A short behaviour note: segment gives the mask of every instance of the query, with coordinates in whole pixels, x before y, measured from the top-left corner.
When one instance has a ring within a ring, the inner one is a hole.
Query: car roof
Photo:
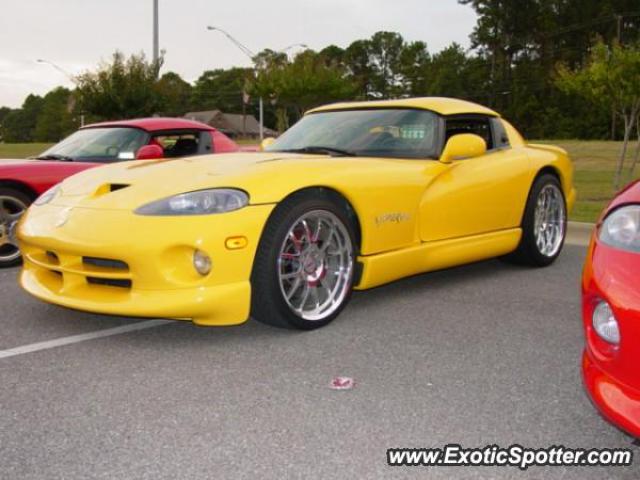
[[[203,123],[191,120],[178,118],[173,118],[154,117],[146,118],[96,123],[84,126],[82,129],[102,127],[128,127],[139,128],[151,132],[156,131],[178,129],[215,130],[214,128]]]
[[[409,108],[429,110],[444,115],[475,114],[480,114],[494,116],[499,116],[498,113],[486,107],[469,101],[459,99],[443,97],[421,97],[419,98],[409,98],[389,100],[381,100],[337,103],[322,106],[311,110],[306,113],[312,113],[324,111],[377,108]]]

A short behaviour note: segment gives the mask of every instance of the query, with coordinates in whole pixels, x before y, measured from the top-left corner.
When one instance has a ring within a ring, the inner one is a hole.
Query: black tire
[[[536,267],[544,267],[552,264],[557,258],[562,250],[566,236],[567,226],[567,215],[566,200],[560,183],[558,179],[555,175],[545,173],[538,176],[535,180],[530,191],[526,206],[521,226],[522,230],[522,237],[516,251],[502,258],[506,261],[522,265],[528,265]],[[541,252],[536,243],[535,222],[535,214],[538,198],[543,189],[550,185],[557,188],[561,196],[564,215],[563,224],[563,232],[561,241],[559,247],[555,253],[548,255]]]
[[[251,316],[262,323],[282,328],[312,330],[326,325],[336,318],[347,304],[352,292],[356,245],[353,225],[348,214],[337,199],[331,193],[321,190],[295,194],[276,207],[263,231],[257,250],[251,277],[252,294],[251,301]],[[316,211],[325,211],[335,216],[346,229],[351,245],[351,272],[345,283],[346,292],[337,308],[321,319],[309,320],[294,312],[287,302],[280,286],[279,265],[278,261],[285,238],[298,219],[307,213]]]
[[[1,239],[0,241],[0,268],[8,268],[17,266],[22,263],[22,259],[18,251],[18,256],[13,258],[14,246],[3,244]],[[23,192],[9,187],[0,187],[0,198],[4,197],[22,204],[27,208],[32,202],[31,197]],[[3,211],[0,211],[0,224],[3,232],[0,232],[1,238],[8,234],[11,222],[4,218]]]

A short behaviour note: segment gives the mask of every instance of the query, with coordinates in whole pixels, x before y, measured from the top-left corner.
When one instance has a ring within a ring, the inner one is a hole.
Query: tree
[[[616,190],[620,187],[624,165],[630,137],[640,114],[640,45],[624,47],[615,42],[610,48],[599,40],[593,48],[590,58],[584,67],[572,70],[562,64],[559,68],[557,83],[560,88],[568,92],[574,92],[596,105],[604,105],[616,112],[624,120],[624,138],[616,169],[613,183]]]
[[[3,133],[3,124],[6,117],[13,111],[11,108],[7,107],[0,107],[0,142],[4,140]]]
[[[212,110],[217,109],[227,113],[239,113],[242,111],[243,93],[245,90],[245,84],[252,75],[252,69],[235,67],[226,70],[220,69],[205,71],[196,81],[192,91],[191,102],[192,108],[196,110]]]
[[[431,95],[446,96],[462,98],[468,98],[470,92],[467,89],[467,83],[468,79],[464,76],[468,60],[463,49],[460,45],[453,43],[453,44],[434,55],[428,67],[428,93]]]
[[[27,97],[20,109],[13,110],[6,115],[2,124],[2,137],[5,142],[12,143],[22,143],[34,141],[34,133],[38,116],[43,108],[44,101],[42,97],[32,94]]]
[[[370,62],[370,40],[356,40],[349,45],[345,51],[343,61],[349,75],[353,80],[357,87],[357,96],[361,99],[367,99],[375,96],[375,88],[373,80],[374,74],[374,69]]]
[[[175,72],[167,72],[159,79],[155,87],[161,99],[162,103],[161,109],[163,114],[169,116],[182,116],[190,110],[191,102],[192,86]]]
[[[163,61],[162,57],[157,63],[147,61],[143,53],[126,58],[122,52],[115,52],[110,63],[104,63],[97,71],[85,73],[77,77],[77,93],[81,109],[86,112],[107,119],[120,119],[149,116],[162,109],[162,100],[156,88],[157,75]]]
[[[339,66],[343,67],[344,65],[345,50],[335,45],[329,45],[323,49],[318,53],[319,55],[327,66]]]
[[[400,54],[397,67],[399,76],[399,96],[424,96],[428,90],[428,70],[431,60],[426,43],[419,41],[405,44]]]
[[[373,75],[372,82],[374,90],[373,94],[378,98],[392,98],[398,96],[400,89],[400,83],[401,57],[405,47],[405,43],[401,35],[395,32],[380,31],[374,34],[368,44],[369,62],[373,70]]]
[[[276,106],[278,123],[278,129],[282,130],[288,127],[289,111],[293,114],[294,120],[300,118],[305,111],[320,104],[352,98],[356,90],[356,85],[348,76],[344,68],[337,65],[327,65],[325,57],[311,50],[307,50],[297,55],[292,62],[282,63],[277,57],[275,62],[263,63],[255,80],[250,83],[251,91],[256,95],[267,99]]]
[[[72,132],[78,127],[78,123],[74,120],[72,109],[73,104],[71,91],[63,87],[58,87],[45,95],[43,99],[42,107],[37,117],[33,137],[35,141],[42,142],[57,142]]]

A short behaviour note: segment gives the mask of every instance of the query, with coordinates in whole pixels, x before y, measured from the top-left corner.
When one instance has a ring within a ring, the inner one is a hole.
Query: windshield
[[[55,145],[36,158],[43,159],[78,160],[105,162],[120,160],[130,160],[135,159],[136,151],[147,142],[148,134],[144,131],[136,128],[116,127],[90,128],[80,130]]]
[[[410,109],[368,109],[320,112],[307,115],[267,148],[266,151],[301,151],[307,153],[330,153],[361,156],[403,158],[436,158],[438,146],[437,138],[438,126],[438,116],[430,111]]]

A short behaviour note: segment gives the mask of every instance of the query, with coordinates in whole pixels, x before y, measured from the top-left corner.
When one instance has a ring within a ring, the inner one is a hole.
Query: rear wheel
[[[252,286],[252,302],[251,315],[258,321],[275,326],[310,330],[326,325],[338,316],[349,300],[352,290],[355,255],[353,229],[347,214],[328,195],[314,196],[303,194],[290,199],[278,207],[267,224],[257,251],[251,280]]]
[[[18,221],[31,202],[29,196],[18,190],[4,187],[0,187],[0,268],[12,267],[20,264],[21,260],[21,256],[16,237],[16,229]]]
[[[561,252],[565,240],[567,224],[566,201],[559,180],[554,175],[544,174],[537,178],[532,187],[526,206],[522,224],[522,237],[517,250],[505,258],[516,263],[526,264],[534,266],[547,266],[554,262]]]

